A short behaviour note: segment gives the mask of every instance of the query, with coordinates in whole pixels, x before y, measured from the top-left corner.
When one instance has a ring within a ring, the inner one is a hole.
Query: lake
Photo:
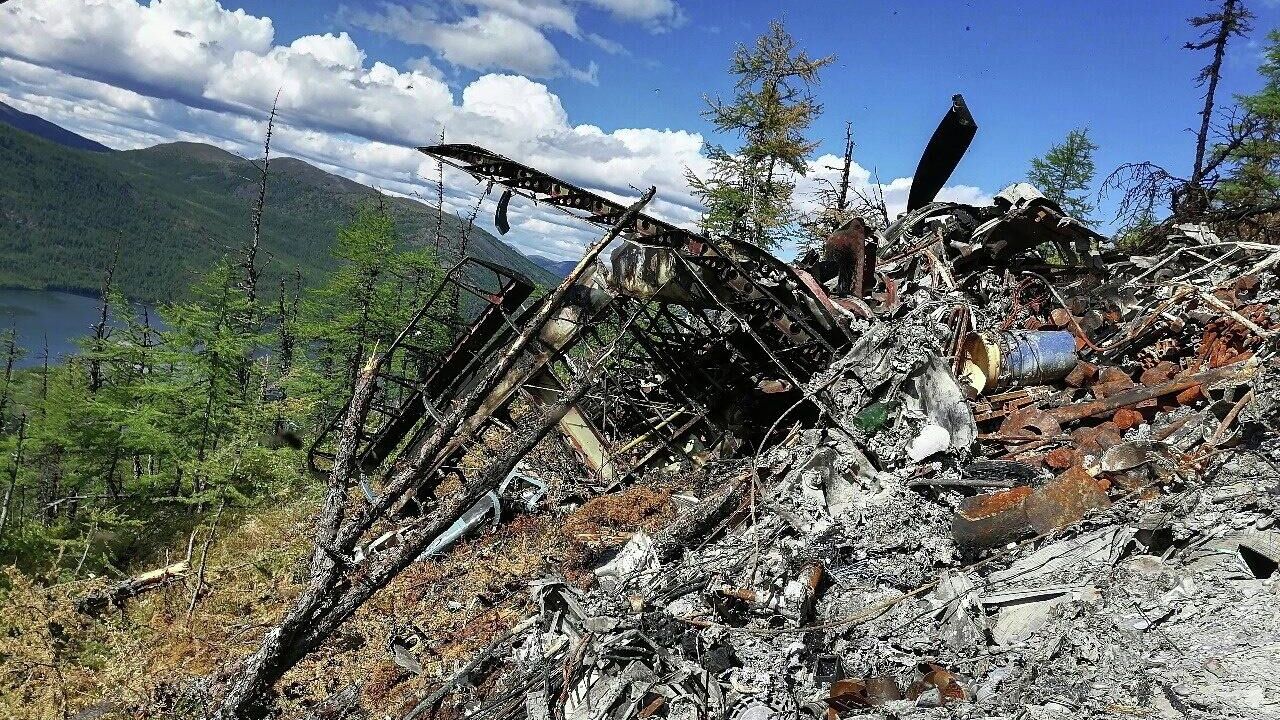
[[[15,364],[15,368],[27,368],[39,366],[43,361],[43,344],[47,336],[50,364],[61,362],[68,355],[78,351],[76,340],[87,336],[98,319],[99,299],[58,291],[9,289],[0,289],[0,331],[16,328],[18,344],[27,352]],[[4,359],[0,353],[0,371]],[[157,322],[153,311],[152,322]]]

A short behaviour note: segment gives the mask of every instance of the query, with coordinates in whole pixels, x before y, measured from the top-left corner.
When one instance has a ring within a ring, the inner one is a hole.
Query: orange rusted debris
[[[1025,502],[1025,510],[1028,522],[1037,533],[1044,533],[1070,525],[1080,520],[1091,510],[1110,506],[1110,500],[1097,481],[1079,466],[1075,466],[1031,494]]]
[[[1001,435],[1026,439],[1049,438],[1057,436],[1061,431],[1061,426],[1050,414],[1035,407],[1025,407],[1017,410],[1008,415],[1002,423],[999,429]]]
[[[836,720],[842,711],[852,711],[862,708],[877,706],[903,698],[896,679],[886,675],[867,678],[843,678],[832,683],[829,696],[825,700],[828,706],[827,713],[828,720]]]
[[[1263,338],[1240,322],[1232,317],[1220,317],[1206,324],[1196,356],[1200,360],[1206,362],[1210,368],[1220,367],[1248,359],[1262,344]],[[1274,320],[1270,317],[1270,308],[1265,304],[1254,304],[1239,309],[1238,314],[1256,325],[1265,329],[1275,324]]]
[[[965,701],[969,699],[967,690],[955,674],[943,667],[933,663],[923,663],[917,668],[918,678],[909,687],[906,696],[907,700],[916,700],[924,693],[934,688],[939,689],[943,705],[950,702]]]
[[[1044,456],[1044,461],[1047,466],[1055,470],[1064,470],[1076,464],[1078,460],[1078,453],[1075,449],[1068,447],[1060,447],[1051,451]]]
[[[1177,405],[1189,405],[1204,397],[1203,387],[1200,385],[1194,385],[1178,393],[1175,397],[1175,401]]]
[[[1113,367],[1105,367],[1100,370],[1098,379],[1090,388],[1091,392],[1099,399],[1118,394],[1134,387],[1133,380],[1121,369]]]
[[[1084,387],[1092,383],[1097,379],[1098,373],[1098,367],[1094,364],[1083,361],[1079,361],[1069,374],[1065,377],[1064,381],[1068,386],[1077,388]]]
[[[1109,421],[1096,426],[1079,428],[1070,434],[1078,451],[1082,453],[1098,455],[1110,447],[1123,441],[1119,428],[1114,422]]]
[[[1136,410],[1127,408],[1122,408],[1115,413],[1112,420],[1120,431],[1125,431],[1140,426],[1145,420],[1144,416]]]
[[[1143,401],[1177,393],[1204,383],[1215,383],[1235,380],[1242,381],[1252,377],[1256,369],[1245,364],[1213,369],[1179,378],[1155,386],[1139,386],[1132,389],[1104,399],[1064,406],[1048,411],[1048,414],[1060,423],[1065,423],[1092,417],[1110,415],[1120,408],[1132,406]]]
[[[1140,376],[1139,381],[1142,385],[1153,385],[1166,382],[1176,375],[1180,368],[1175,363],[1168,361],[1162,361],[1151,367],[1144,369]]]
[[[1026,535],[1030,528],[1025,509],[1025,504],[1033,489],[1027,486],[1020,486],[998,492],[966,498],[961,504],[953,517],[952,526],[953,537],[960,545],[976,549],[996,547],[1018,539]]]

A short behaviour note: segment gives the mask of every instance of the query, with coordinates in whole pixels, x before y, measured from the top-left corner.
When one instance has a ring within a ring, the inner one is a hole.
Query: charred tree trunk
[[[315,552],[322,557],[321,576],[314,577],[303,598],[314,598],[304,612],[301,602],[285,621],[270,632],[257,652],[241,666],[222,708],[222,718],[245,717],[244,710],[253,706],[252,699],[259,698],[294,665],[319,646],[376,592],[384,587],[398,574],[417,560],[435,538],[445,531],[471,506],[500,483],[529,451],[546,436],[590,387],[593,375],[576,381],[563,399],[545,410],[539,420],[530,423],[508,442],[506,448],[457,494],[446,501],[422,524],[410,531],[402,544],[380,556],[365,561],[369,565],[358,569],[359,578],[343,577],[335,584],[325,581],[333,569],[347,569],[349,562],[336,551],[326,551],[322,545]],[[333,517],[327,504],[320,524],[329,538],[327,520]]]
[[[1209,27],[1201,42],[1189,42],[1184,47],[1195,51],[1212,49],[1213,57],[1210,63],[1202,69],[1197,80],[1206,87],[1203,107],[1199,114],[1201,119],[1197,135],[1193,171],[1188,184],[1196,188],[1203,182],[1205,175],[1205,159],[1217,89],[1221,76],[1221,71],[1227,45],[1232,35],[1242,35],[1250,29],[1249,22],[1253,15],[1237,0],[1223,0],[1220,11],[1190,19],[1192,27]]]
[[[840,181],[837,189],[836,208],[841,214],[848,210],[850,203],[849,197],[850,189],[850,180],[854,146],[851,122],[846,122],[846,134]]]
[[[6,357],[3,378],[4,387],[0,392],[0,432],[6,429],[7,423],[6,414],[10,397],[13,368],[17,358],[18,348],[16,341],[16,329],[11,329],[8,333],[6,339]]]
[[[573,381],[560,402],[547,408],[538,422],[528,424],[486,468],[408,533],[403,544],[355,567],[350,554],[363,535],[415,486],[424,467],[442,449],[476,411],[493,387],[514,367],[524,351],[558,309],[569,290],[604,249],[629,224],[655,193],[652,187],[618,219],[618,223],[588,250],[573,272],[546,297],[533,318],[483,378],[438,425],[432,435],[400,459],[381,495],[345,521],[348,490],[355,476],[358,435],[368,413],[377,372],[388,356],[385,352],[367,365],[359,377],[340,432],[323,508],[316,524],[310,582],[283,620],[264,637],[257,651],[231,670],[231,677],[215,716],[223,720],[251,717],[262,712],[265,693],[298,661],[321,644],[370,597],[416,559],[426,547],[480,497],[497,485],[587,390],[601,362]]]
[[[287,648],[292,647],[330,594],[348,560],[335,549],[334,540],[345,515],[349,483],[356,471],[356,455],[360,432],[367,418],[376,385],[377,373],[382,361],[382,357],[371,360],[359,376],[337,440],[334,463],[329,476],[325,501],[316,523],[310,569],[310,582],[286,617],[263,638],[258,650],[238,666],[216,716],[228,719],[254,717],[266,691],[289,667],[283,660]]]
[[[110,330],[108,323],[113,277],[118,263],[120,252],[120,245],[117,240],[113,254],[113,258],[105,273],[102,287],[98,321],[93,327],[92,338],[92,345],[93,349],[89,362],[89,391],[94,394],[101,388],[104,382],[101,356],[103,352],[105,341],[109,338]]]
[[[3,537],[3,533],[8,521],[10,508],[19,472],[21,467],[26,428],[26,415],[20,419],[15,450],[12,458],[7,487],[0,508],[0,537]]]

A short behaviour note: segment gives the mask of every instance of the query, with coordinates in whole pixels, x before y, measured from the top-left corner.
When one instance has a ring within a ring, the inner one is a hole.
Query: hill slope
[[[559,278],[564,278],[575,268],[578,262],[577,260],[555,260],[539,254],[534,254],[530,253],[525,256],[543,269]]]
[[[96,292],[117,241],[123,250],[116,276],[120,287],[131,297],[150,302],[183,296],[193,278],[229,250],[242,246],[249,232],[250,208],[257,194],[257,172],[250,161],[212,146],[194,143],[174,143],[133,151],[98,153],[67,148],[0,123],[0,285]],[[264,273],[266,283],[297,268],[311,282],[334,265],[329,253],[337,229],[350,220],[357,204],[373,196],[372,189],[294,159],[273,159],[263,229],[263,248],[272,260]],[[468,254],[515,269],[541,285],[556,279],[510,247],[480,229],[472,229]],[[411,244],[434,230],[437,215],[432,208],[406,198],[386,198],[402,238]],[[454,241],[461,235],[460,220],[446,212],[443,223],[445,237]]]
[[[37,116],[20,111],[0,101],[0,123],[9,125],[67,147],[98,152],[111,152],[112,148],[77,134]]]

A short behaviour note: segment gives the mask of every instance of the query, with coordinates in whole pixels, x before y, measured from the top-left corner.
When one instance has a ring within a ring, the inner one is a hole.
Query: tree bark
[[[1194,49],[1213,48],[1213,59],[1203,72],[1207,85],[1198,133],[1191,184],[1198,185],[1204,178],[1204,160],[1215,99],[1216,91],[1220,78],[1222,65],[1228,40],[1233,32],[1239,12],[1238,5],[1240,0],[1224,0],[1217,31],[1209,43],[1188,46]]]
[[[3,533],[7,523],[14,490],[21,465],[23,447],[25,439],[26,423],[25,414],[20,420],[16,446],[10,471],[9,480],[2,503],[0,503],[0,537],[3,537]]]
[[[355,567],[350,555],[358,540],[413,486],[421,470],[477,410],[494,386],[514,367],[526,348],[556,311],[568,291],[610,242],[626,229],[656,192],[652,187],[624,213],[610,231],[589,248],[572,273],[546,297],[535,316],[483,379],[439,424],[432,436],[399,462],[382,494],[344,524],[347,490],[357,472],[355,456],[361,427],[367,416],[377,370],[388,353],[368,363],[345,414],[325,501],[316,525],[310,582],[284,619],[264,637],[258,649],[235,668],[231,680],[213,716],[222,720],[246,718],[262,712],[264,695],[291,667],[322,643],[371,596],[417,559],[436,537],[450,527],[463,512],[502,481],[521,458],[556,425],[586,391],[601,365],[596,362],[584,376],[574,380],[562,401],[544,409],[541,420],[515,436],[504,452],[417,526],[409,530],[402,544]]]

